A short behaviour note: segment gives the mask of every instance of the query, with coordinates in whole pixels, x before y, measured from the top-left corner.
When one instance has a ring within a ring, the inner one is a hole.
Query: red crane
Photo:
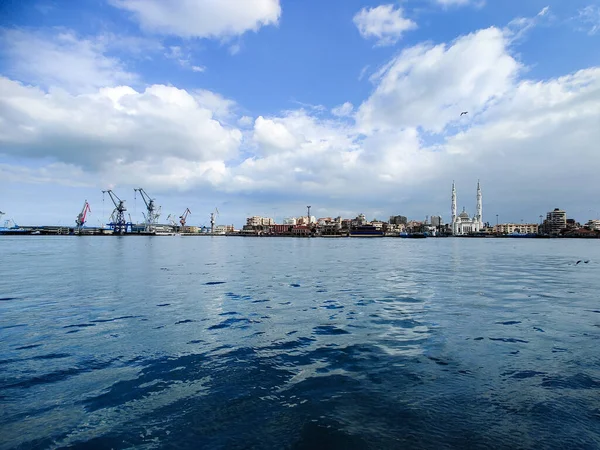
[[[180,222],[182,230],[185,227],[188,214],[191,214],[191,212],[188,207],[186,209],[180,217]]]
[[[86,221],[87,213],[90,212],[91,214],[91,209],[86,199],[85,201],[82,210],[79,214],[76,219],[76,224],[78,232],[81,232],[81,230]]]

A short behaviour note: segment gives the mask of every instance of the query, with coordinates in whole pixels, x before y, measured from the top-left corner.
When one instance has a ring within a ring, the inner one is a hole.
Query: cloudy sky
[[[369,0],[100,0],[33,0],[0,2],[0,209],[20,224],[72,224],[85,198],[91,203],[90,226],[104,222],[113,208],[100,190],[111,188],[125,201],[134,220],[141,220],[143,205],[132,189],[141,186],[162,206],[163,217],[191,209],[190,224],[208,224],[210,211],[220,209],[219,223],[242,225],[247,215],[265,215],[277,219],[304,214],[307,204],[316,216],[354,216],[362,212],[370,219],[402,214],[418,220],[437,213],[449,219],[451,183],[456,180],[459,206],[474,214],[477,179],[482,183],[485,221],[539,221],[539,215],[559,206],[580,222],[600,215],[600,3],[596,0],[410,0],[381,2]]]

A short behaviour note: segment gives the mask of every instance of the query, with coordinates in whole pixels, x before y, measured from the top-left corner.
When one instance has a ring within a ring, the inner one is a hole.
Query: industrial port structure
[[[219,212],[217,208],[210,212],[210,227],[188,226],[187,220],[191,212],[187,206],[179,217],[168,214],[167,223],[160,223],[161,207],[142,187],[134,188],[134,199],[139,194],[145,206],[142,223],[133,223],[124,201],[112,189],[102,190],[103,204],[107,196],[113,206],[108,224],[96,227],[86,225],[91,208],[86,199],[74,222],[74,226],[19,226],[12,220],[5,221],[4,226],[0,225],[0,235],[76,235],[167,236],[171,235],[194,236],[234,235],[241,236],[346,237],[406,237],[413,238],[457,236],[466,237],[579,237],[600,238],[600,220],[592,219],[582,226],[572,219],[567,219],[566,212],[557,208],[546,215],[546,221],[540,215],[540,224],[500,224],[496,214],[496,226],[482,221],[481,191],[478,183],[477,190],[477,215],[472,219],[464,212],[456,216],[456,193],[453,184],[452,195],[452,223],[444,224],[440,216],[427,217],[424,221],[409,221],[406,216],[391,216],[389,222],[377,220],[367,221],[365,215],[359,214],[355,219],[329,218],[316,218],[311,215],[311,206],[307,206],[306,216],[284,219],[283,224],[276,224],[273,219],[259,216],[248,217],[242,229],[236,230],[233,226],[215,225]],[[459,230],[460,224],[469,231]],[[0,211],[0,220],[6,214]]]

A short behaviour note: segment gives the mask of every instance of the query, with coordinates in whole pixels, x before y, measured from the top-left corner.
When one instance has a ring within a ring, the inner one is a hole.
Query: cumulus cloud
[[[60,87],[73,92],[81,92],[93,90],[100,87],[112,86],[137,80],[137,75],[127,70],[123,63],[118,59],[107,55],[107,41],[103,39],[82,39],[70,30],[53,30],[49,32],[31,32],[19,29],[0,29],[1,52],[6,56],[9,64],[8,74],[18,79],[47,87]]]
[[[281,11],[279,0],[180,0],[175,2],[164,0],[111,0],[112,5],[131,12],[133,16],[145,30],[166,35],[173,35],[188,38],[228,38],[243,34],[248,31],[256,31],[263,26],[278,24]]]
[[[459,38],[451,45],[441,44],[436,46],[420,45],[404,50],[370,79],[378,85],[370,98],[359,107],[357,118],[360,128],[368,134],[376,129],[386,130],[401,127],[420,127],[427,131],[439,133],[449,124],[457,120],[461,111],[479,112],[483,110],[507,91],[518,73],[520,65],[508,52],[506,35],[498,28],[489,28]]]
[[[126,86],[103,88],[92,94],[71,95],[63,91],[48,92],[0,77],[0,100],[2,119],[0,123],[0,141],[3,153],[21,157],[48,158],[69,164],[74,164],[91,171],[113,170],[117,166],[152,161],[161,161],[167,157],[179,158],[184,161],[203,162],[228,159],[236,155],[241,139],[241,132],[234,128],[225,127],[214,118],[217,113],[204,105],[218,106],[219,95],[211,98],[204,91],[195,95],[171,86],[153,85],[140,92]]]
[[[382,5],[372,8],[363,8],[354,16],[353,20],[363,38],[373,38],[377,39],[376,46],[383,46],[395,44],[401,37],[404,32],[418,28],[417,24],[411,20],[404,17],[402,7],[395,8],[392,4]]]

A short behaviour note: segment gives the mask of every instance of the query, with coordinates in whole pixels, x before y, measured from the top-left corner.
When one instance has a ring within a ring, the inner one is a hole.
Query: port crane
[[[188,207],[186,209],[180,217],[180,221],[181,227],[180,229],[182,232],[186,225],[186,220],[188,215],[192,213],[191,212]]]
[[[120,199],[113,191],[109,189],[110,190],[103,190],[102,193],[104,194],[108,194],[115,207],[111,215],[111,223],[107,224],[113,229],[113,233],[118,234],[124,234],[127,230],[127,224],[124,213],[127,210],[124,204],[126,202]]]
[[[91,213],[91,210],[88,202],[85,200],[83,207],[81,211],[75,220],[77,228],[77,232],[80,233],[83,227],[86,222],[87,214],[88,212]]]
[[[143,188],[133,189],[135,193],[139,192],[146,206],[147,212],[144,216],[145,222],[145,232],[153,232],[160,216],[161,207],[156,208],[154,201],[145,191]]]
[[[219,214],[219,212],[216,206],[214,212],[211,212],[210,218],[211,228],[211,233],[214,233],[215,221],[216,216],[220,215]]]
[[[169,224],[170,224],[175,230],[177,226],[178,226],[175,220],[175,216],[173,214],[169,214],[166,219]]]

